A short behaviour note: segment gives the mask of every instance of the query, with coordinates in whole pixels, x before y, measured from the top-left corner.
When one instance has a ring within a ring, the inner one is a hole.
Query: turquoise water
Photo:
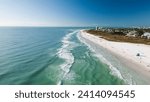
[[[112,74],[112,69],[111,71],[109,65],[102,62],[88,46],[82,42],[78,35],[80,29],[84,28],[78,28],[48,27],[1,27],[0,30],[0,84],[8,84],[41,85],[41,84],[48,85],[55,85],[59,84],[68,85],[106,85],[125,84],[125,82],[115,74]]]

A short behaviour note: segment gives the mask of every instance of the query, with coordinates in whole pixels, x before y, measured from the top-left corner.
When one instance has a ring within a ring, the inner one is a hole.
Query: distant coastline
[[[96,27],[96,29],[94,29],[86,30],[87,33],[93,34],[105,39],[110,41],[125,42],[135,43],[144,44],[150,45],[150,28],[104,28]]]

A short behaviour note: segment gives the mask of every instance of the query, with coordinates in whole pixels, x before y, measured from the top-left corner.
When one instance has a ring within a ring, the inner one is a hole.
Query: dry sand
[[[96,44],[97,44],[97,45],[102,47],[108,51],[114,56],[118,59],[119,59],[119,61],[132,70],[138,74],[136,75],[138,75],[148,84],[150,84],[150,45],[138,44],[131,43],[117,42],[109,41],[104,39],[99,36],[97,36],[87,33],[83,30],[80,31],[80,36]]]

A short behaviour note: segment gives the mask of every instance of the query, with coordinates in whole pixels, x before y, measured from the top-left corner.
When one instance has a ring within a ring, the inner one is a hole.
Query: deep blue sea
[[[112,74],[111,70],[109,65],[102,62],[100,58],[96,57],[92,51],[86,44],[82,43],[78,36],[79,30],[88,28],[70,27],[0,27],[0,84],[5,84],[34,85],[55,85],[59,84],[64,85],[106,85],[125,84],[124,80],[120,79],[117,75]]]

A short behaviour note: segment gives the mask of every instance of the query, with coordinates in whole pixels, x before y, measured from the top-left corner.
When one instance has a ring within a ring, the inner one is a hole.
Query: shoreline
[[[150,63],[149,58],[150,60],[150,53],[149,55],[150,49],[150,45],[138,44],[123,42],[119,42],[109,41],[104,39],[99,36],[98,36],[91,34],[88,33],[83,30],[80,31],[80,36],[87,41],[96,45],[96,47],[100,47],[104,49],[107,53],[108,54],[109,54],[115,58],[116,58],[116,62],[124,66],[124,69],[122,68],[121,70],[127,70],[126,72],[128,75],[128,72],[129,72],[131,76],[132,76],[136,83],[137,84],[150,84]],[[124,74],[124,79],[127,76],[126,74],[125,76]],[[137,54],[140,54],[138,57]],[[122,71],[121,75],[124,72]],[[143,82],[138,82],[138,81],[142,81]],[[118,67],[117,64],[116,67]],[[108,58],[109,60],[109,57]]]

